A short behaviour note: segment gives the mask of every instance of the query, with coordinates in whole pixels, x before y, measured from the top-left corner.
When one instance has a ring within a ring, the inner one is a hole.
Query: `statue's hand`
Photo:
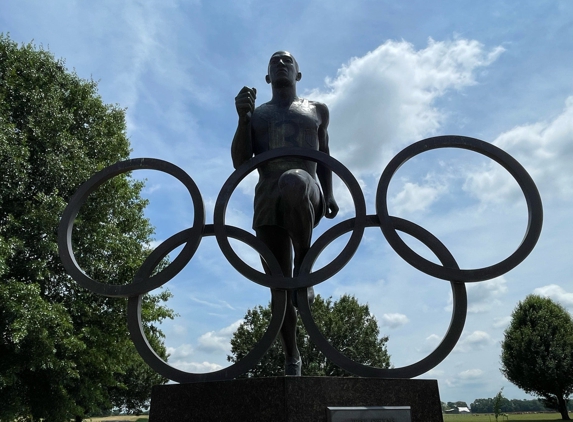
[[[250,121],[250,117],[255,108],[256,88],[251,88],[244,86],[235,98],[235,103],[239,118],[241,122],[247,123]]]
[[[334,198],[332,197],[328,197],[330,198],[325,198],[326,206],[326,210],[325,217],[331,219],[335,217],[338,214],[339,208]]]

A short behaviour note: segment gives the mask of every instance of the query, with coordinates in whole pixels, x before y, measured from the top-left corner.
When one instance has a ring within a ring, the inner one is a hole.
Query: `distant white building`
[[[462,413],[469,413],[471,412],[469,408],[467,407],[454,407],[454,408],[446,410],[445,413],[455,414]]]

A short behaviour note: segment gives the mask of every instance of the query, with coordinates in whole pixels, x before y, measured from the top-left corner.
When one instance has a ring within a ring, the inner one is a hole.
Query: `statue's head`
[[[265,79],[267,83],[277,83],[282,84],[287,83],[294,84],[301,79],[302,75],[299,70],[298,63],[292,54],[286,51],[277,51],[270,57],[268,68],[268,72]]]

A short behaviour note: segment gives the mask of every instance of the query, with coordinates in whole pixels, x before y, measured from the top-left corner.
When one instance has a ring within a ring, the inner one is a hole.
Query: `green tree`
[[[66,273],[59,259],[57,247],[57,227],[64,208],[76,189],[95,172],[129,156],[129,143],[126,135],[124,109],[102,103],[95,82],[83,80],[66,70],[63,60],[57,60],[48,52],[31,45],[19,46],[7,36],[0,33],[0,216],[0,421],[11,421],[22,416],[33,420],[64,421],[115,407],[134,410],[148,402],[151,385],[166,382],[145,366],[129,339],[126,326],[126,300],[98,297],[78,286]],[[139,196],[143,184],[126,177],[115,177],[92,195],[79,214],[73,239],[77,260],[87,273],[99,281],[117,284],[128,283],[147,254],[152,228],[143,213],[146,202]],[[158,324],[173,313],[164,304],[170,293],[164,291],[145,298],[143,317],[150,342],[159,354],[166,357]]]
[[[475,399],[471,404],[471,412],[474,413],[492,413],[493,411],[493,399],[489,398],[485,399],[486,398]]]
[[[385,348],[389,337],[381,337],[376,319],[370,313],[368,305],[360,305],[353,296],[344,295],[337,301],[332,302],[332,298],[324,299],[318,294],[312,306],[313,317],[322,333],[333,346],[355,361],[372,366],[383,368],[390,368],[390,356]],[[241,359],[253,348],[268,326],[271,316],[270,304],[266,307],[259,306],[246,312],[244,320],[231,339],[231,355],[226,358],[231,362],[235,362]],[[351,374],[331,363],[317,348],[311,341],[299,317],[297,328],[297,343],[303,360],[302,375],[311,376],[350,376]],[[277,339],[255,368],[244,376],[250,377],[263,376],[281,376],[284,370],[284,357],[280,341]]]
[[[544,411],[548,409],[538,399],[526,400],[519,400],[515,399],[509,400],[502,396],[500,403],[500,411],[505,413],[510,412],[527,412]],[[494,398],[489,398],[485,399],[482,398],[474,400],[471,405],[471,409],[472,413],[494,413]]]
[[[505,332],[505,337],[502,343],[501,370],[507,379],[526,392],[543,398],[546,405],[553,403],[561,414],[563,420],[570,420],[567,409],[568,396],[573,392],[573,320],[570,314],[561,306],[549,299],[534,295],[530,295],[524,301],[519,303],[513,312],[510,325]]]
[[[493,400],[493,410],[496,421],[497,422],[498,421],[498,417],[501,415],[502,411],[502,401],[504,397],[502,393],[503,389],[503,386],[498,393],[496,395]]]

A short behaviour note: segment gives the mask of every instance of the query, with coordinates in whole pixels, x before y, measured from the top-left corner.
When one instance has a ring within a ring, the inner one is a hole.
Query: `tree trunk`
[[[558,409],[562,417],[562,420],[571,420],[568,413],[567,404],[562,394],[558,394],[560,395],[557,395],[558,405]]]
[[[77,416],[76,414],[75,418],[75,422],[81,422],[83,421],[83,417],[81,416]]]

